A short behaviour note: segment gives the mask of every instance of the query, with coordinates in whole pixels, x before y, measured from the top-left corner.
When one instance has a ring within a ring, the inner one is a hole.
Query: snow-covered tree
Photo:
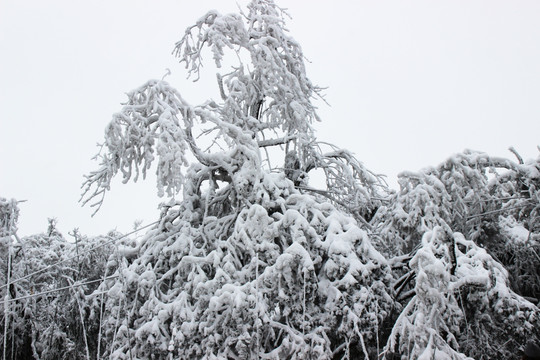
[[[2,345],[6,358],[23,359],[86,359],[90,356],[95,359],[98,351],[101,315],[95,303],[100,301],[93,292],[106,275],[104,269],[107,260],[113,249],[109,243],[110,239],[106,237],[89,238],[81,235],[76,230],[72,233],[75,237],[76,242],[68,241],[55,229],[56,220],[50,218],[48,230],[41,234],[20,238],[16,237],[16,220],[19,213],[16,200],[6,201],[3,197],[0,201],[0,215],[3,234],[8,236],[1,237],[0,252],[3,256],[1,260],[1,283],[3,318],[0,328],[5,339]],[[9,286],[7,280],[7,262],[11,247]]]
[[[107,260],[114,249],[109,243],[110,237],[85,237],[74,231],[75,242],[66,239],[50,227],[46,233],[21,238],[20,253],[15,260],[17,277],[23,279],[16,284],[20,289],[18,297],[24,297],[21,301],[25,306],[24,318],[31,337],[31,346],[34,358],[45,359],[85,359],[89,356],[96,359],[100,328],[100,318],[99,305],[102,297],[94,295],[94,291],[107,275],[104,270]]]
[[[11,236],[15,234],[17,228],[16,226],[18,221],[19,213],[19,209],[17,203],[17,201],[13,199],[9,200],[0,196],[0,237],[4,238]]]
[[[398,264],[396,274],[403,275],[395,284],[397,299],[406,305],[395,325],[387,351],[398,348],[400,353],[411,357],[432,356],[441,351],[451,358],[463,358],[464,354],[478,358],[507,358],[514,355],[527,338],[538,336],[539,323],[538,294],[540,275],[540,264],[537,221],[539,204],[538,187],[540,183],[539,160],[526,163],[491,157],[483,153],[467,151],[452,157],[436,168],[429,168],[417,173],[408,172],[402,174],[399,181],[401,188],[386,205],[380,207],[373,221],[378,237],[376,243],[391,258],[390,265]],[[470,271],[460,271],[462,262]],[[527,298],[516,295],[511,288]],[[484,344],[479,350],[478,343]]]
[[[482,246],[508,269],[514,289],[524,296],[540,299],[540,228],[538,224],[540,205],[540,157],[534,161],[522,162],[517,163],[508,159],[492,157],[484,153],[468,151],[461,154],[457,154],[435,168],[427,168],[418,173],[408,172],[401,173],[399,181],[401,189],[384,206],[380,206],[373,222],[380,237],[377,244],[389,256],[402,255],[411,251],[419,244],[423,234],[437,226],[449,227],[454,231],[461,232],[467,238]]]
[[[8,356],[12,357],[28,353],[28,349],[23,345],[28,334],[20,315],[22,314],[24,309],[20,303],[11,302],[17,295],[17,287],[12,283],[14,276],[14,271],[13,260],[15,253],[14,247],[16,240],[17,225],[19,214],[19,208],[15,199],[7,199],[0,196],[0,280],[1,312],[2,316],[0,326],[1,333],[3,337],[1,344],[2,353],[4,357]]]
[[[124,182],[144,176],[153,163],[157,161],[158,195],[174,196],[185,186],[201,186],[185,177],[185,169],[190,165],[190,155],[201,165],[199,178],[212,186],[217,182],[228,183],[239,197],[245,197],[258,180],[257,170],[262,167],[268,170],[274,170],[267,147],[279,147],[283,151],[279,169],[299,187],[307,184],[307,175],[311,170],[322,169],[330,191],[323,192],[335,203],[353,213],[371,211],[379,204],[373,196],[386,189],[381,179],[370,172],[347,151],[317,142],[312,125],[318,118],[311,100],[321,92],[306,77],[303,54],[299,45],[284,28],[284,12],[271,1],[254,1],[248,5],[248,13],[223,15],[212,10],[186,31],[185,36],[176,44],[175,54],[192,75],[199,76],[203,50],[209,47],[216,63],[220,67],[227,50],[239,61],[224,75],[218,74],[218,84],[222,98],[194,106],[187,103],[176,89],[163,80],[151,80],[128,94],[128,101],[120,113],[115,114],[107,128],[102,150],[96,157],[101,163],[100,169],[88,175],[84,186],[83,203],[96,200],[92,205],[99,208],[115,174],[121,171]]]
[[[483,249],[470,240],[466,240],[461,233],[452,233],[437,225],[433,230],[425,233],[422,239],[422,245],[409,263],[416,276],[414,295],[404,308],[395,324],[384,352],[386,358],[395,351],[407,359],[478,359],[511,358],[515,357],[518,349],[529,339],[540,336],[540,311],[535,305],[525,300],[509,289],[508,273],[501,264],[497,262]]]
[[[248,5],[246,13],[224,15],[212,10],[190,27],[175,48],[175,53],[192,75],[199,76],[202,52],[209,47],[219,68],[228,51],[240,62],[217,79],[221,97],[197,106],[189,105],[176,89],[165,81],[151,80],[128,95],[128,101],[107,127],[103,151],[98,155],[102,166],[86,178],[84,201],[98,200],[94,204],[99,208],[115,174],[121,172],[125,181],[135,180],[157,162],[158,193],[172,197],[182,190],[182,201],[172,200],[164,205],[160,222],[140,243],[137,254],[122,257],[118,265],[119,281],[106,281],[98,291],[108,291],[107,312],[108,355],[113,358],[148,357],[150,353],[156,358],[338,358],[377,357],[384,323],[394,305],[390,284],[392,277],[387,261],[372,245],[367,230],[367,223],[386,188],[381,179],[370,172],[347,151],[318,143],[312,126],[317,117],[312,100],[320,91],[307,79],[301,47],[284,29],[284,11],[271,1],[255,0]],[[325,174],[328,189],[311,189],[307,173],[318,168]],[[276,147],[281,159],[271,158],[268,147]],[[285,165],[272,167],[273,160]]]

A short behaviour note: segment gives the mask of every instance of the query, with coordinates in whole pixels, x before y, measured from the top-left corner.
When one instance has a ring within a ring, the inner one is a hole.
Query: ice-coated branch
[[[227,121],[238,125],[254,133],[258,139],[264,129],[281,130],[286,138],[292,137],[305,144],[313,139],[312,121],[318,119],[310,100],[319,93],[320,89],[314,87],[306,76],[303,55],[299,44],[288,35],[284,27],[284,12],[271,1],[254,1],[248,6],[249,14],[231,14],[223,15],[215,11],[210,11],[193,26],[187,29],[185,35],[176,45],[174,54],[186,67],[190,73],[198,75],[201,63],[201,50],[207,46],[212,51],[216,65],[220,67],[227,50],[235,52],[240,62],[226,75],[217,74],[221,97],[224,101],[222,113],[227,115]],[[243,64],[249,58],[252,66],[248,67]]]
[[[141,173],[144,178],[152,163],[157,162],[157,178],[158,194],[171,196],[179,192],[184,183],[184,173],[182,169],[188,166],[187,153],[189,149],[198,162],[206,167],[219,168],[228,173],[228,178],[233,178],[233,173],[248,163],[261,161],[257,143],[249,132],[237,125],[228,121],[218,105],[213,102],[208,102],[200,106],[192,107],[185,102],[176,90],[164,81],[152,80],[127,95],[129,99],[120,112],[114,115],[105,132],[105,142],[96,158],[101,160],[100,168],[86,176],[81,199],[83,205],[92,201],[97,213],[102,204],[105,194],[110,188],[112,179],[119,171],[122,175],[124,183],[130,180],[137,181]],[[221,138],[229,145],[229,149],[215,153],[204,151],[197,145],[192,129],[194,125],[199,125],[205,123],[214,123],[218,132],[215,138]]]
[[[348,212],[352,214],[360,221],[365,224],[370,220],[370,212],[377,208],[380,204],[380,200],[387,197],[387,188],[386,184],[381,176],[375,174],[369,170],[348,151],[331,145],[331,151],[323,152],[319,149],[326,143],[317,143],[316,149],[308,149],[307,158],[309,159],[303,170],[306,174],[315,169],[321,169],[325,175],[326,185],[327,191],[319,193],[328,198]]]
[[[0,196],[0,238],[10,236],[16,233],[17,225],[19,214],[19,208],[17,204],[21,202],[14,199],[9,200]]]
[[[164,81],[150,80],[142,86],[128,94],[128,101],[119,113],[115,114],[105,131],[105,141],[100,152],[96,157],[101,163],[99,169],[90,173],[83,184],[83,194],[80,201],[85,204],[93,199],[98,198],[93,206],[101,207],[105,193],[110,188],[112,179],[118,172],[122,173],[124,183],[131,179],[137,181],[141,173],[144,178],[152,163],[157,159],[157,170],[158,192],[161,196],[166,192],[170,195],[181,189],[183,178],[181,167],[187,165],[186,150],[186,137],[182,122],[189,113],[189,107],[174,88]]]
[[[197,161],[206,166],[222,166],[231,171],[240,166],[229,164],[220,164],[224,158],[202,150],[196,145],[192,127],[196,126],[198,121],[218,123],[219,136],[224,136],[230,149],[249,143],[240,139],[246,135],[259,142],[259,148],[293,142],[297,148],[310,146],[314,138],[312,122],[318,118],[311,100],[321,90],[311,84],[305,73],[304,59],[300,46],[287,32],[284,26],[284,11],[270,1],[253,1],[248,7],[248,14],[234,14],[222,15],[216,11],[210,11],[186,31],[182,39],[176,44],[174,53],[192,74],[199,76],[203,49],[208,47],[213,53],[216,64],[220,67],[227,50],[234,52],[240,63],[225,75],[217,74],[222,104],[217,104],[213,101],[194,107],[188,105],[167,82],[153,80],[129,94],[129,100],[120,113],[116,114],[107,128],[103,153],[98,156],[101,161],[100,168],[88,175],[83,186],[82,202],[86,203],[92,199],[98,199],[94,204],[99,208],[115,174],[121,172],[124,182],[137,179],[141,173],[144,178],[153,161],[157,160],[158,193],[171,195],[179,191],[184,180],[182,168],[187,166],[186,149],[190,149]],[[248,151],[258,159],[260,155],[250,142]],[[264,130],[278,135],[276,139],[265,139]],[[307,164],[307,158],[300,156],[300,161]],[[251,66],[243,65],[247,59],[251,62]]]
[[[258,141],[258,145],[260,148],[274,146],[287,144],[288,142],[292,141],[296,138],[292,136],[287,136],[279,138],[263,140]]]

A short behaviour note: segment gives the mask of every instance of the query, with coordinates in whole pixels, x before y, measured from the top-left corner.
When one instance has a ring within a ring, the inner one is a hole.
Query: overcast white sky
[[[468,148],[485,151],[493,155],[513,157],[506,149],[513,145],[526,158],[537,158],[540,139],[540,1],[417,1],[318,1],[278,1],[293,16],[288,27],[310,60],[308,75],[315,84],[328,87],[325,97],[332,107],[321,106],[320,112],[323,122],[317,125],[320,138],[352,150],[367,167],[376,172],[386,174],[393,187],[400,170],[416,170],[439,163],[452,154]],[[237,10],[236,1],[110,0],[79,1],[75,0],[0,0],[0,196],[28,201],[20,204],[19,236],[46,231],[48,217],[57,217],[59,229],[65,234],[76,226],[85,234],[102,234],[114,228],[127,233],[136,218],[148,223],[156,219],[159,200],[153,182],[124,185],[117,181],[100,212],[92,219],[90,208],[81,208],[78,202],[83,175],[98,166],[89,159],[97,152],[96,143],[102,141],[104,128],[125,98],[124,93],[152,78],[161,78],[167,67],[173,71],[168,81],[176,85],[187,100],[195,104],[214,91],[215,73],[211,71],[200,85],[185,81],[185,72],[170,54],[175,42],[180,39],[184,29],[212,8],[224,13]]]

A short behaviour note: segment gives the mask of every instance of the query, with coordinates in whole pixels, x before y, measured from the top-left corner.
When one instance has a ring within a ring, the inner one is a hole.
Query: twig
[[[293,136],[288,136],[284,137],[275,139],[262,140],[258,142],[258,147],[267,147],[271,146],[282,145],[287,143],[295,139],[297,137]]]
[[[514,154],[518,160],[519,164],[524,164],[524,162],[522,158],[514,147],[509,147],[509,149],[508,150]]]

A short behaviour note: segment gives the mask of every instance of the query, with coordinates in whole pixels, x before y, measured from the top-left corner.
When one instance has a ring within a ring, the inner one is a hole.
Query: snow
[[[509,241],[512,243],[525,243],[529,241],[531,233],[522,224],[518,223],[515,219],[508,217],[501,217],[502,233],[507,236]]]

